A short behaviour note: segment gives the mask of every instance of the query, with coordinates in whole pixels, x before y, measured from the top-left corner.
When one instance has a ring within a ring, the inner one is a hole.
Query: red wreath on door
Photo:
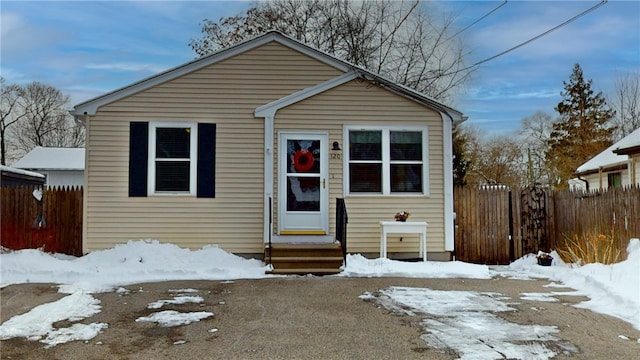
[[[302,149],[295,152],[293,160],[295,169],[299,172],[304,172],[309,171],[313,167],[314,163],[314,157],[310,151]]]

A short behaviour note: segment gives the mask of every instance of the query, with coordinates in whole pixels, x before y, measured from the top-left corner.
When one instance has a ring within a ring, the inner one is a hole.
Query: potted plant
[[[553,258],[549,253],[545,252],[539,251],[537,255],[536,256],[538,265],[545,266],[550,266],[552,262]]]
[[[408,217],[409,217],[410,213],[406,211],[401,211],[397,213],[396,212],[394,219],[395,217],[395,221],[405,222]]]

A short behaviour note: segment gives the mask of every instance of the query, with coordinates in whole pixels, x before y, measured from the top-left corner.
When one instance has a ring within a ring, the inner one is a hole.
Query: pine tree
[[[585,81],[580,65],[576,64],[568,82],[563,82],[565,90],[561,93],[563,100],[554,108],[559,114],[559,119],[554,125],[548,141],[549,149],[546,156],[550,163],[558,172],[557,187],[567,187],[567,180],[574,178],[574,173],[579,166],[605,149],[612,144],[612,138],[615,128],[609,125],[609,121],[614,117],[615,113],[606,103],[605,99],[601,92],[595,94],[591,87],[592,80]]]
[[[467,185],[467,171],[471,162],[467,155],[470,150],[469,138],[468,134],[462,131],[459,124],[454,124],[453,129],[453,171],[454,185],[459,186]]]

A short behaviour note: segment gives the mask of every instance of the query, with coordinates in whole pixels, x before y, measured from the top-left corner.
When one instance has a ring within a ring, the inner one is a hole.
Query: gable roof
[[[36,147],[28,153],[22,158],[12,165],[12,167],[20,169],[57,170],[84,170],[85,164],[85,148],[65,148],[43,147]]]
[[[613,168],[622,165],[626,165],[629,158],[628,155],[620,150],[640,146],[640,127],[622,139],[612,145],[577,168],[576,174],[583,174],[597,171],[601,168]]]
[[[103,106],[192,72],[219,62],[271,42],[275,42],[293,49],[346,73],[351,72],[384,88],[395,93],[409,98],[435,110],[445,113],[454,121],[461,122],[466,119],[461,112],[417,91],[387,79],[363,68],[311,47],[278,31],[273,30],[264,34],[223,49],[211,54],[192,61],[95,98],[76,105],[70,112],[74,116],[94,115],[99,107]]]

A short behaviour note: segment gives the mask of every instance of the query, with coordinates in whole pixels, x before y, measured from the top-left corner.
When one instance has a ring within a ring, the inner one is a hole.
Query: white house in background
[[[573,189],[578,188],[592,190],[602,190],[611,187],[621,187],[640,184],[640,128],[639,128],[580,166],[576,172],[577,178],[571,183]]]
[[[52,186],[84,186],[85,148],[64,148],[42,147],[36,147],[15,163],[11,167],[37,172],[45,175],[46,179],[45,185]]]

